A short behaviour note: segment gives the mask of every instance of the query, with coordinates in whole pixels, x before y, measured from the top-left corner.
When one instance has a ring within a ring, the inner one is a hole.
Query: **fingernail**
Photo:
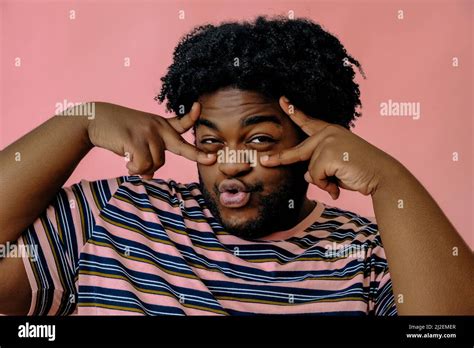
[[[265,162],[268,161],[269,157],[268,155],[265,155],[260,157],[261,162]]]
[[[289,99],[285,96],[283,96],[283,100],[288,103],[289,103]]]

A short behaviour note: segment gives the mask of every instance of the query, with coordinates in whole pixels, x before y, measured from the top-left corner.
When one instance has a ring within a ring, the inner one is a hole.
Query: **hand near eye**
[[[300,161],[309,161],[309,166],[305,176],[306,181],[315,185],[329,193],[333,199],[338,199],[340,192],[340,188],[359,192],[365,195],[374,194],[384,177],[384,173],[387,173],[399,164],[395,159],[351,132],[342,126],[331,124],[321,120],[311,118],[292,106],[286,98],[280,97],[280,106],[286,112],[293,122],[303,130],[309,137],[295,147],[267,156],[261,156],[261,165],[268,167],[287,165]]]
[[[214,163],[216,159],[215,155],[208,155],[187,142],[181,135],[191,128],[199,117],[201,108],[199,103],[195,102],[189,113],[181,117],[167,118],[107,103],[97,103],[97,116],[88,124],[88,133],[90,141],[93,145],[107,149],[121,156],[126,156],[128,162],[126,166],[130,175],[138,174],[147,179],[151,179],[154,172],[160,168],[165,162],[165,149],[190,160],[207,165]]]

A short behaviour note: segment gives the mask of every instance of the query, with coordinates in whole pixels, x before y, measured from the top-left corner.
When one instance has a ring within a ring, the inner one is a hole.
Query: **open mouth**
[[[249,202],[251,193],[244,184],[237,180],[233,179],[224,179],[219,186],[219,200],[221,204],[225,207],[230,208],[239,208],[245,206]]]

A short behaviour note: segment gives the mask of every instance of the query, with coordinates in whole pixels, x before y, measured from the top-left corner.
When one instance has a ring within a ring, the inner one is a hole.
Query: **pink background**
[[[473,216],[472,57],[472,29],[473,1],[301,1],[217,1],[1,1],[1,27],[0,144],[2,148],[54,115],[55,104],[64,100],[75,102],[102,100],[163,115],[165,109],[152,99],[160,88],[160,79],[171,62],[172,51],[179,38],[195,26],[209,22],[216,24],[225,20],[251,19],[260,14],[287,14],[290,9],[298,16],[309,17],[340,38],[350,54],[360,61],[368,77],[365,81],[360,78],[363,114],[354,131],[367,140],[400,160],[428,189],[467,242],[474,248]],[[127,174],[124,159],[101,149],[94,149],[81,163],[68,182],[73,183],[83,178],[91,180]],[[327,193],[311,188],[311,197],[369,216],[374,216],[370,198],[346,191],[335,203]],[[166,164],[156,176],[183,181],[197,180],[195,164],[169,154]],[[389,101],[421,102],[421,118],[417,121],[407,117],[380,117],[380,103]],[[459,57],[459,67],[452,67],[452,57]],[[69,10],[76,10],[76,20],[69,19]],[[178,10],[185,10],[185,20],[178,19]],[[404,10],[404,20],[397,19],[397,10]],[[130,57],[131,67],[124,67],[124,57]],[[459,162],[453,162],[452,155],[456,150],[459,154]],[[14,66],[16,56],[22,59],[21,67]]]

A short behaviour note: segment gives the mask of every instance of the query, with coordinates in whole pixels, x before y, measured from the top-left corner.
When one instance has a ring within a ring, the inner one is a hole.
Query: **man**
[[[361,102],[352,66],[360,67],[336,38],[309,20],[259,19],[251,23],[231,23],[198,27],[178,44],[159,97],[178,116],[170,119],[106,103],[95,103],[95,119],[56,116],[2,151],[1,196],[3,200],[0,243],[14,242],[37,251],[28,258],[5,257],[0,263],[0,312],[7,314],[53,315],[82,314],[207,315],[286,314],[367,315],[424,314],[474,314],[474,301],[471,295],[474,263],[470,250],[423,187],[399,162],[349,131]],[[96,145],[128,158],[127,167],[131,176],[61,187],[80,160]],[[341,188],[372,196],[377,222],[305,197],[309,183],[338,198]],[[199,183],[184,184],[152,178],[165,161],[165,149],[198,163]],[[194,128],[195,144],[186,143],[180,134]],[[21,161],[13,162],[17,153],[24,154]]]

